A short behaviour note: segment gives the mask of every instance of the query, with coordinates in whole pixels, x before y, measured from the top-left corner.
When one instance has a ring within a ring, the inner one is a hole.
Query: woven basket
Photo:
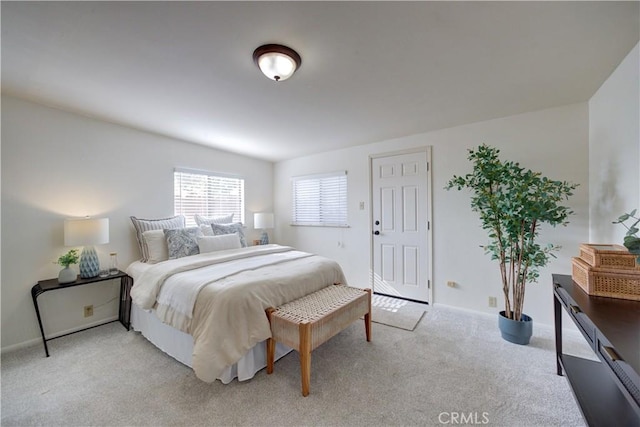
[[[616,270],[608,268],[601,268],[593,267],[588,264],[581,258],[574,257],[572,260],[572,275],[573,281],[579,285],[584,291],[590,295],[616,298],[640,301],[640,270]]]
[[[636,255],[629,253],[625,246],[610,244],[580,244],[580,257],[584,262],[593,267],[602,268],[633,270],[640,270],[640,265],[636,265]]]

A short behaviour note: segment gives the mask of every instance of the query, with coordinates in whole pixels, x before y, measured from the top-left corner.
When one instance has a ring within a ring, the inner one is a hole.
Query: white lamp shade
[[[270,229],[274,228],[274,213],[254,213],[254,228],[259,229]]]
[[[65,246],[91,246],[109,243],[109,218],[103,218],[96,219],[92,218],[85,218],[83,219],[67,219],[64,223],[64,242]]]

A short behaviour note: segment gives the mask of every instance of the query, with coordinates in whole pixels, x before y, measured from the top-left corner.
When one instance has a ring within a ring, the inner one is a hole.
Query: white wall
[[[497,266],[477,247],[487,241],[476,216],[470,209],[468,193],[442,190],[451,175],[470,171],[465,150],[484,142],[502,149],[503,156],[556,179],[570,180],[581,185],[568,203],[575,211],[569,227],[543,231],[542,236],[564,246],[557,259],[541,272],[541,282],[528,287],[525,311],[541,323],[552,324],[550,273],[570,273],[570,259],[581,242],[621,242],[624,228],[610,224],[620,213],[640,206],[640,94],[639,48],[637,44],[587,104],[576,104],[385,141],[272,164],[114,125],[9,97],[2,96],[2,241],[1,290],[2,350],[40,339],[29,291],[38,280],[55,277],[60,267],[52,263],[67,250],[62,243],[63,218],[88,215],[110,217],[111,243],[97,248],[103,263],[110,251],[117,251],[122,269],[138,256],[129,216],[154,217],[172,215],[172,170],[177,166],[240,174],[246,177],[247,236],[251,239],[259,236],[252,228],[251,212],[275,210],[277,223],[272,240],[337,259],[342,266],[351,285],[368,286],[370,261],[369,155],[427,146],[433,146],[433,254],[434,302],[490,313],[497,311],[487,307],[487,296],[501,296]],[[290,178],[296,175],[346,169],[348,173],[350,229],[290,227]],[[48,336],[116,316],[118,290],[115,283],[45,293],[39,298]],[[82,317],[83,305],[94,304],[96,314],[88,320]],[[446,286],[449,279],[460,285],[453,289]]]
[[[102,262],[108,262],[108,252],[117,251],[121,270],[139,256],[129,216],[152,218],[173,215],[173,167],[183,167],[238,174],[245,176],[247,236],[250,240],[260,235],[252,227],[252,212],[272,210],[272,163],[248,158],[99,121],[9,97],[2,96],[2,248],[1,289],[2,350],[36,340],[40,337],[30,294],[31,287],[39,280],[56,277],[60,267],[53,262],[70,248],[63,247],[62,225],[65,218],[83,216],[106,217],[110,218],[110,244],[96,247]],[[117,283],[107,283],[49,292],[40,296],[39,301],[48,336],[117,316]],[[94,304],[94,317],[83,318],[83,306]]]
[[[274,202],[277,225],[274,231],[277,242],[291,245],[335,259],[341,264],[351,286],[369,286],[370,254],[369,155],[423,146],[433,146],[433,255],[434,303],[450,305],[491,313],[497,312],[487,304],[488,296],[497,296],[501,307],[501,291],[498,267],[478,246],[488,241],[476,215],[469,207],[469,193],[443,190],[446,183],[454,174],[463,174],[471,171],[466,149],[485,143],[500,148],[505,159],[518,160],[523,166],[540,171],[551,178],[580,183],[576,193],[568,202],[575,212],[568,227],[541,231],[542,241],[551,241],[564,247],[542,272],[540,283],[528,287],[524,311],[540,323],[553,324],[551,273],[571,274],[571,257],[577,255],[578,245],[588,240],[588,112],[586,103],[581,103],[380,142],[276,163],[274,170]],[[291,205],[290,177],[297,175],[340,170],[348,170],[349,229],[289,227]],[[448,288],[445,283],[450,280],[457,282],[458,288]],[[360,201],[365,201],[365,210],[359,210]]]
[[[590,241],[596,243],[622,243],[626,230],[623,226],[611,224],[617,217],[636,208],[640,210],[640,48],[637,44],[589,101],[590,199]]]

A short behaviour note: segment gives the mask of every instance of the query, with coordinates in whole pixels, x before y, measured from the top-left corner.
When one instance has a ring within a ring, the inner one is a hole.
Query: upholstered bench
[[[310,386],[311,352],[316,348],[343,330],[352,323],[364,316],[365,329],[367,342],[371,340],[371,290],[355,288],[342,285],[332,285],[277,308],[267,308],[266,313],[271,326],[272,337],[267,340],[267,374],[273,373],[274,363],[275,343],[280,342],[298,351],[300,358],[302,390],[302,396],[308,396]]]

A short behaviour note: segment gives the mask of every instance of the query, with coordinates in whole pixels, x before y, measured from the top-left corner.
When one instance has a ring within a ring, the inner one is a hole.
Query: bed
[[[266,308],[279,306],[335,283],[346,283],[342,270],[335,261],[288,247],[274,244],[246,247],[234,242],[233,247],[222,245],[206,251],[153,262],[149,262],[154,256],[152,246],[142,249],[143,259],[132,263],[125,271],[133,278],[131,323],[134,330],[141,332],[151,343],[180,362],[191,367],[199,379],[210,383],[217,379],[226,384],[236,378],[241,381],[252,378],[256,372],[266,366],[266,354],[265,341],[271,334],[269,323],[265,313]],[[276,350],[276,359],[291,351],[280,344]],[[199,237],[201,247],[205,247],[203,238]]]

